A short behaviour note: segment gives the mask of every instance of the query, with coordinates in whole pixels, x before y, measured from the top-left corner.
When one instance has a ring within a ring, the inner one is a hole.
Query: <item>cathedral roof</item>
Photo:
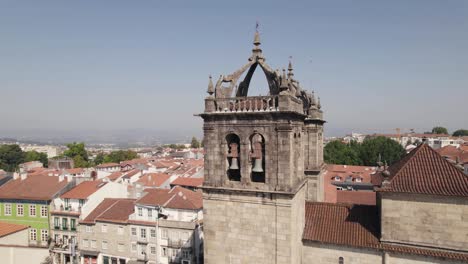
[[[468,197],[468,176],[448,161],[426,144],[422,144],[415,149],[397,163],[389,167],[388,171],[390,172],[389,180],[389,184],[379,189],[379,191],[384,192],[410,193],[449,196],[457,196]]]

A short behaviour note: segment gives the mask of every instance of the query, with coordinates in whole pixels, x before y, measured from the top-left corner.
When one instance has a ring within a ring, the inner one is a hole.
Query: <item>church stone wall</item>
[[[354,248],[350,248],[331,245],[322,244],[318,243],[306,242],[303,248],[303,258],[302,263],[309,263],[332,264],[339,264],[339,258],[343,256],[344,264],[378,264],[382,263],[382,253],[376,250],[371,250]]]
[[[382,199],[382,240],[384,241],[423,245],[444,248],[464,250],[468,250],[468,199],[464,198],[432,196],[426,195],[384,193]]]
[[[210,190],[204,190],[204,218],[205,264],[229,263],[238,264],[248,263],[265,264],[276,263],[281,264],[300,263],[301,241],[301,236],[304,223],[304,199],[305,193],[303,187],[292,200],[289,195],[258,193],[229,193]]]
[[[383,264],[456,264],[467,263],[462,261],[449,260],[439,259],[423,256],[408,255],[392,254],[387,254],[386,256],[386,260]]]

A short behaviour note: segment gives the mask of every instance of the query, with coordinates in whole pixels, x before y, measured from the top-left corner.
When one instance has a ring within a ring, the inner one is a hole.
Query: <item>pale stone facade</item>
[[[382,241],[422,245],[432,247],[462,250],[468,250],[468,199],[465,197],[446,197],[425,195],[409,194],[397,194],[385,193],[382,198]]]
[[[382,253],[376,250],[361,249],[355,248],[331,245],[316,243],[308,242],[304,244],[303,255],[303,263],[337,264],[342,257],[345,264],[378,264],[382,263]]]

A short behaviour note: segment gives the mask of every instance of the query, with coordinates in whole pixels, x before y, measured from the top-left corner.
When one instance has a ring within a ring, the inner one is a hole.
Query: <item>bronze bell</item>
[[[254,172],[264,172],[263,169],[262,163],[262,159],[260,158],[255,158],[254,161],[254,166],[252,170]]]
[[[233,157],[231,161],[231,164],[229,168],[231,170],[239,170],[238,161],[239,160],[235,157]]]

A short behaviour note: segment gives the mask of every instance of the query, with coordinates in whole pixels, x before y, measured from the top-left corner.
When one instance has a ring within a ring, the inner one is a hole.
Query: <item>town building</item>
[[[29,226],[29,246],[47,247],[51,229],[49,221],[50,217],[51,205],[52,200],[73,187],[75,183],[70,178],[42,175],[29,176],[24,174],[19,178],[13,179],[0,187],[0,221],[9,223],[25,225]]]
[[[78,232],[79,220],[87,217],[90,212],[106,198],[127,198],[127,190],[125,186],[113,182],[93,181],[84,181],[54,200],[52,204],[52,209],[51,213],[50,224],[53,228],[51,231],[52,244],[51,249],[55,264],[65,264],[70,262],[74,256],[77,260],[80,255],[77,246],[78,242]]]
[[[49,158],[48,163],[48,168],[51,169],[61,170],[64,169],[73,169],[74,167],[74,163],[73,159],[66,157],[61,158],[55,157],[57,158]]]
[[[376,172],[376,168],[368,166],[343,165],[327,164],[323,174],[324,184],[324,202],[337,203],[346,203],[359,204],[376,205],[376,195],[372,181],[372,177]]]
[[[85,218],[80,221],[79,234],[79,242],[78,246],[80,253],[81,264],[125,264],[130,261],[131,248],[130,245],[130,239],[131,235],[128,221],[129,217],[134,211],[134,199],[126,199],[106,198]]]

